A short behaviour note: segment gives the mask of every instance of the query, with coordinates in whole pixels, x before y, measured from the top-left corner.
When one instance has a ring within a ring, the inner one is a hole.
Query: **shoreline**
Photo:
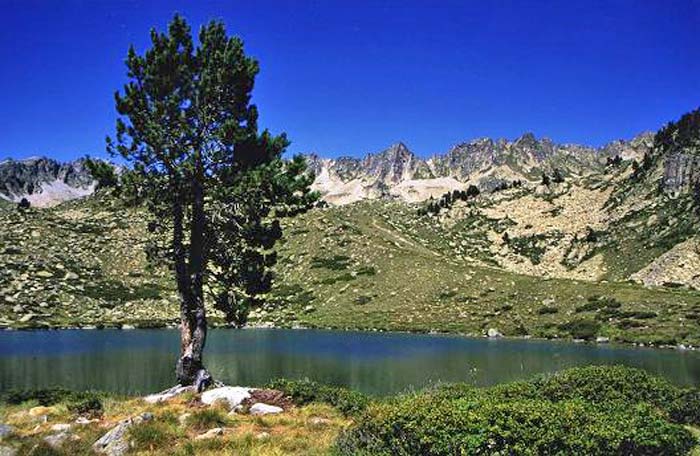
[[[225,325],[210,325],[209,329],[248,330],[305,330],[350,333],[391,334],[456,337],[466,339],[476,340],[526,342],[524,341],[561,343],[565,344],[615,348],[620,349],[635,349],[674,350],[680,352],[698,352],[700,348],[690,345],[662,345],[631,343],[611,340],[601,341],[577,339],[568,337],[554,338],[546,338],[527,335],[521,336],[500,335],[496,337],[490,337],[486,334],[479,336],[474,334],[444,331],[396,330],[322,327],[300,326],[247,325],[242,327],[235,327]],[[0,328],[1,332],[64,331],[89,331],[116,330],[120,331],[177,330],[177,325],[170,325],[164,324],[160,326],[154,326],[140,327],[136,325],[126,325],[116,326],[105,325],[30,327],[22,327],[18,328],[8,327]]]

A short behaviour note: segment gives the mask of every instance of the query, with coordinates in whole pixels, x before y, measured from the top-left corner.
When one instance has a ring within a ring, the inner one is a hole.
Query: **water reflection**
[[[232,384],[259,385],[277,377],[304,378],[344,385],[369,393],[387,394],[425,386],[439,381],[468,381],[477,385],[486,385],[518,379],[577,365],[619,363],[642,368],[682,385],[697,385],[700,381],[700,356],[693,352],[612,347],[541,341],[468,339],[462,337],[299,330],[219,330],[211,330],[206,355],[207,364],[216,378]],[[70,331],[0,332],[0,390],[58,385],[79,389],[99,389],[127,393],[147,393],[171,386],[179,334],[173,330],[136,330]]]

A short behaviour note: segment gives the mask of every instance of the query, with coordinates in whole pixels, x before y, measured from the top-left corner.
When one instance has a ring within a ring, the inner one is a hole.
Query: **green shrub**
[[[697,424],[700,423],[700,390],[695,388],[682,391],[677,397],[675,401],[667,408],[672,421],[679,423]]]
[[[534,455],[548,454],[627,455],[685,454],[696,444],[693,436],[683,427],[668,422],[650,406],[642,403],[632,407],[593,405],[580,400],[553,402],[542,400],[523,400],[502,402],[485,396],[476,399],[470,398],[448,400],[416,407],[415,400],[373,405],[351,430],[341,435],[336,446],[340,454],[452,455],[457,454],[501,454]]]
[[[71,412],[82,415],[100,415],[102,412],[102,403],[98,394],[91,392],[75,392],[61,388],[44,388],[46,389],[22,390],[16,390],[6,393],[3,398],[4,402],[11,404],[19,404],[29,401],[35,401],[42,406],[51,406],[60,403],[65,403]]]
[[[553,375],[481,389],[462,384],[441,386],[422,392],[370,404],[365,413],[358,417],[354,426],[340,436],[335,447],[340,454],[368,454],[405,455],[502,454],[533,455],[546,454],[627,455],[686,454],[696,443],[693,435],[678,423],[697,423],[700,417],[700,392],[696,390],[682,390],[641,370],[615,366],[594,366],[566,370]]]
[[[599,296],[592,296],[588,298],[588,302],[582,305],[575,308],[575,311],[578,313],[582,312],[603,310],[608,312],[612,309],[616,309],[620,308],[622,304],[613,297]]]
[[[99,397],[91,393],[82,393],[74,395],[74,396],[67,406],[70,411],[79,415],[96,416],[100,416],[103,410],[103,406]]]
[[[43,388],[45,389],[21,390],[13,390],[6,393],[3,398],[4,402],[15,405],[30,401],[35,401],[42,406],[50,406],[66,400],[72,393],[71,391],[61,388]]]
[[[616,401],[632,404],[640,402],[647,402],[662,408],[673,402],[680,394],[681,390],[664,379],[654,376],[643,370],[621,366],[589,366],[569,369],[547,376],[536,379],[532,382],[539,397],[554,401],[573,399],[582,399],[595,403],[604,403]]]
[[[559,329],[568,332],[574,338],[579,339],[590,340],[596,336],[600,328],[600,324],[594,320],[582,319],[577,319],[559,325]]]
[[[555,314],[559,312],[558,308],[549,306],[544,306],[540,308],[539,308],[537,312],[540,315]]]
[[[282,391],[291,398],[298,405],[304,405],[313,402],[317,402],[326,403],[336,408],[346,415],[357,415],[365,409],[370,401],[369,397],[359,392],[336,386],[320,384],[309,380],[295,380],[279,379],[270,383],[268,387]]]

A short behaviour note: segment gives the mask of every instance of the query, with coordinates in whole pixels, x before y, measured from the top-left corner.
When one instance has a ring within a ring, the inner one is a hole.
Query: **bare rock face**
[[[81,197],[91,194],[94,190],[94,181],[85,165],[84,160],[78,160],[73,162],[61,163],[51,159],[41,157],[22,160],[7,160],[0,163],[0,198],[15,202],[19,202],[22,198],[26,198],[34,207],[50,206],[64,201]]]
[[[504,183],[515,181],[539,181],[543,173],[551,174],[556,168],[565,175],[585,175],[603,170],[607,158],[620,157],[624,159],[639,159],[653,146],[653,135],[647,132],[629,141],[616,141],[600,148],[568,144],[557,144],[546,138],[537,138],[530,132],[514,140],[482,138],[456,145],[445,154],[433,156],[426,160],[419,158],[402,143],[398,143],[377,154],[369,154],[363,159],[348,157],[333,159],[323,159],[316,155],[308,155],[307,160],[316,177],[313,188],[321,193],[324,199],[331,204],[345,204],[364,199],[390,198],[413,202],[423,201],[431,197],[436,198],[449,191],[464,190],[470,185],[476,185],[483,191],[489,191]]]
[[[662,183],[663,190],[668,194],[674,196],[691,191],[694,186],[700,182],[700,156],[682,152],[676,152],[670,154],[664,158],[664,165]]]

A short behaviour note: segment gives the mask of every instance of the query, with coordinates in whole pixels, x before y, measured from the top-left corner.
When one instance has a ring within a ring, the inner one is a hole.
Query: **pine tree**
[[[553,174],[552,181],[555,183],[563,183],[564,181],[564,177],[560,170],[557,168],[555,168],[553,172]]]
[[[127,56],[128,81],[121,92],[115,94],[118,115],[115,140],[108,138],[108,149],[132,163],[138,189],[153,217],[149,225],[152,236],[148,252],[150,260],[169,262],[174,272],[180,302],[181,344],[176,370],[177,381],[182,385],[195,384],[200,388],[211,379],[204,367],[203,354],[207,331],[205,293],[233,324],[244,322],[249,308],[259,303],[258,297],[270,289],[272,278],[269,268],[277,259],[272,248],[282,233],[276,216],[309,206],[316,196],[308,191],[313,177],[306,173],[304,160],[298,156],[290,162],[282,161],[281,155],[289,143],[285,135],[274,136],[267,131],[258,132],[258,110],[250,101],[259,63],[245,54],[242,40],[227,35],[224,23],[213,21],[200,29],[198,44],[194,44],[189,25],[177,14],[164,34],[151,30],[151,47],[141,56],[131,47]]]

